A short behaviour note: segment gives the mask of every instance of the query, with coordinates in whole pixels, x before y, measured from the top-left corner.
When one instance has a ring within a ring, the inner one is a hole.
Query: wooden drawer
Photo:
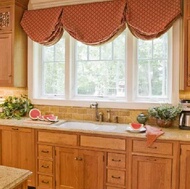
[[[30,133],[34,130],[30,128],[26,128],[14,126],[0,126],[1,131],[2,130],[10,131],[14,131],[17,132],[15,131],[21,132]]]
[[[110,167],[125,168],[126,162],[126,158],[125,154],[112,153],[108,153],[107,166]]]
[[[53,189],[53,177],[42,175],[38,175],[38,187],[36,188],[41,189]]]
[[[102,148],[118,150],[125,150],[126,146],[125,148],[125,139],[106,138],[101,137],[85,136],[81,136],[80,144],[81,146],[98,148]]]
[[[73,134],[68,134],[56,132],[51,132],[39,131],[38,134],[38,141],[40,142],[44,142],[53,144],[62,145],[72,145],[76,146],[77,144],[77,135]]]
[[[125,186],[125,171],[115,170],[108,169],[107,172],[107,183],[112,184],[120,185],[121,186]]]
[[[146,141],[142,140],[133,140],[133,142],[132,151],[135,152],[145,153],[154,154],[171,155],[173,155],[173,143],[156,142],[154,142],[152,146],[148,147],[147,146]]]
[[[42,160],[38,160],[38,170],[40,173],[49,174],[53,174],[53,162],[51,161]]]
[[[53,150],[52,146],[44,145],[38,145],[38,157],[43,158],[48,158],[52,159],[53,157]]]

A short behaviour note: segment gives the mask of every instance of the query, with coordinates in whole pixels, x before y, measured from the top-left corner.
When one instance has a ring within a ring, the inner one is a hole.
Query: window
[[[39,45],[30,41],[29,46],[32,50],[33,66],[29,70],[29,74],[33,79],[29,81],[29,91],[30,97],[34,102],[38,103],[44,100],[43,104],[64,105],[86,105],[93,101],[98,101],[109,104],[113,107],[147,108],[148,103],[174,102],[174,96],[172,96],[174,90],[178,93],[178,87],[173,87],[175,82],[179,80],[174,75],[178,67],[178,60],[173,59],[175,49],[173,47],[175,43],[172,29],[159,38],[154,40],[144,41],[136,38],[131,35],[129,31],[125,31],[111,42],[105,44],[100,46],[89,46],[73,39],[65,32],[64,36],[58,43],[53,46],[48,47]],[[178,41],[178,35],[175,40]],[[175,25],[173,30],[176,30]]]

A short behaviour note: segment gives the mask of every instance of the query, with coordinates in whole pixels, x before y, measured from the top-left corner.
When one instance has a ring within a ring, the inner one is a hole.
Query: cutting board
[[[47,125],[55,123],[53,122],[47,121],[43,121],[35,120],[27,119],[29,120],[24,120],[24,123],[39,124],[44,124]]]

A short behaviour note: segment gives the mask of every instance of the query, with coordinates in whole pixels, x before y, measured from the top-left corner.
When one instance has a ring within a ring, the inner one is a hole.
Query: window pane
[[[42,91],[43,95],[64,95],[65,85],[65,40],[63,37],[58,43],[50,47],[42,46]]]
[[[149,41],[137,40],[137,50],[138,58],[137,63],[138,67],[138,71],[137,86],[138,86],[137,95],[139,97],[166,97],[167,93],[168,73],[168,32],[161,37],[157,39]]]
[[[82,59],[78,60],[77,58],[78,56],[77,54],[75,59],[76,67],[76,84],[75,82],[76,90],[76,95],[89,96],[110,97],[108,96],[124,97],[125,95],[125,53],[118,53],[121,52],[125,52],[125,34],[122,34],[120,37],[115,39],[114,41],[104,45],[93,47],[82,44],[80,44],[80,50],[81,54],[86,54],[86,47],[89,53],[87,56],[90,58],[87,60]],[[118,54],[120,55],[118,59],[111,56],[114,54]],[[75,46],[77,53],[79,46],[77,40]],[[121,41],[119,46],[117,40]],[[84,52],[81,50],[84,49]]]

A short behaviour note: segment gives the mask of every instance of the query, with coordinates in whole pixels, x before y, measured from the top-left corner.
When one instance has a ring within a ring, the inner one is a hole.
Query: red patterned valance
[[[62,10],[64,10],[60,7],[56,8],[54,8],[37,10],[25,11],[21,23],[21,25],[27,34],[32,40],[41,44],[47,45],[51,45],[56,43],[62,36],[63,32],[63,28],[61,22]]]
[[[124,30],[126,26],[125,22],[124,13],[126,4],[126,0],[114,0],[114,1],[98,3],[79,5],[71,6],[67,6],[63,7],[63,12],[64,12],[62,20],[62,23],[64,28],[71,36],[80,41],[87,44],[99,44],[109,40],[117,34]]]
[[[126,22],[127,22],[129,28],[134,35],[139,38],[144,39],[151,39],[159,37],[159,36],[165,32],[171,27],[173,23],[181,14],[181,0],[131,0],[127,0]]]
[[[46,9],[26,11],[25,12],[22,19],[21,24],[28,36],[33,40],[44,45],[48,45],[56,43],[61,37],[63,33],[63,28],[74,38],[86,44],[95,45],[106,42],[121,33],[125,28],[127,23],[129,30],[137,37],[143,39],[150,39],[157,38],[171,27],[173,23],[181,14],[181,0],[114,0],[111,1],[68,6]]]

